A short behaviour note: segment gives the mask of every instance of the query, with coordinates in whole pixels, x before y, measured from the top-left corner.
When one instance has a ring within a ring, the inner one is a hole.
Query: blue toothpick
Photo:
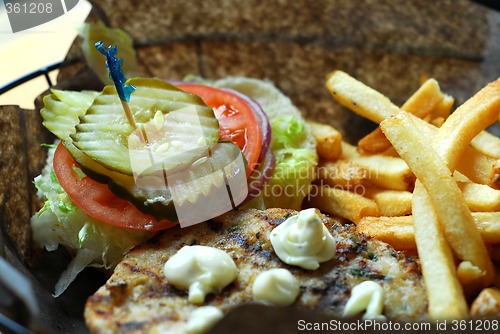
[[[106,56],[106,65],[109,70],[109,78],[113,81],[120,99],[126,116],[129,123],[135,128],[137,127],[129,107],[128,103],[130,100],[130,95],[137,89],[132,85],[125,85],[126,79],[122,71],[123,59],[121,58],[116,58],[117,52],[117,46],[109,46],[106,48],[104,48],[104,44],[101,40],[95,43],[96,49],[102,54]]]

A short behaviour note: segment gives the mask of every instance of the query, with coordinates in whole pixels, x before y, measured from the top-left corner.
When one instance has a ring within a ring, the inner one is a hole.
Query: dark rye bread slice
[[[22,109],[16,106],[0,106],[0,133],[2,133],[2,140],[0,140],[0,225],[2,232],[5,232],[7,241],[12,243],[15,250],[23,260],[29,260],[31,256],[32,245],[29,221],[31,214],[37,210],[39,205],[36,200],[35,191],[32,181],[35,176],[39,174],[45,163],[45,149],[39,143],[52,143],[49,133],[42,127],[40,114],[34,111]]]

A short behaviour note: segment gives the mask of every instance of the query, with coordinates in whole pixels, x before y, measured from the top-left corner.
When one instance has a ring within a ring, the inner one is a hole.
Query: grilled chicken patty
[[[240,305],[252,302],[252,282],[258,274],[271,268],[281,267],[290,270],[300,283],[301,291],[294,305],[300,308],[320,311],[332,316],[340,316],[354,286],[365,280],[372,280],[381,284],[386,292],[384,313],[387,317],[404,320],[418,320],[425,317],[427,305],[421,273],[415,259],[396,251],[389,245],[356,232],[353,224],[340,222],[327,216],[322,216],[323,222],[331,232],[337,244],[336,258],[320,265],[319,269],[311,271],[283,263],[274,252],[269,239],[272,230],[291,216],[296,215],[296,211],[285,209],[269,209],[265,211],[252,210],[231,212],[218,219],[183,229],[177,228],[166,231],[149,242],[134,249],[118,265],[107,283],[88,299],[85,309],[85,321],[93,333],[121,332],[126,333],[153,332],[182,333],[191,312],[197,307],[187,301],[187,291],[178,290],[168,283],[162,271],[166,261],[185,245],[202,245],[223,249],[233,258],[239,270],[238,278],[218,294],[207,295],[204,305],[215,305],[225,313]]]

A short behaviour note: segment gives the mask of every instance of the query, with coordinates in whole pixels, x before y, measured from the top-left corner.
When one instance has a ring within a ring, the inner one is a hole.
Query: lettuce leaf
[[[145,241],[154,235],[154,232],[147,232],[123,229],[106,224],[91,217],[73,203],[71,199],[60,185],[53,171],[52,163],[55,147],[49,149],[47,163],[41,174],[36,177],[34,181],[39,199],[45,201],[43,206],[31,219],[31,225],[35,244],[49,251],[54,251],[61,245],[75,256],[57,282],[54,295],[60,296],[76,277],[78,273],[88,266],[101,268],[108,270],[114,268],[126,253],[135,246]]]
[[[276,158],[276,165],[274,174],[263,191],[263,196],[266,207],[289,208],[299,210],[303,200],[309,192],[311,184],[315,177],[315,171],[318,161],[316,150],[316,143],[307,124],[299,111],[289,98],[282,93],[278,88],[268,81],[244,77],[228,77],[213,81],[189,76],[187,80],[196,81],[211,85],[215,87],[234,89],[258,101],[270,119],[272,130],[271,148]]]

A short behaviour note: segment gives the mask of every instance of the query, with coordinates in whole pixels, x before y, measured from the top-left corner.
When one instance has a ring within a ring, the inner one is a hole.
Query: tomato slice
[[[215,115],[219,122],[220,134],[220,139],[229,140],[237,144],[242,151],[248,163],[247,170],[247,177],[251,174],[257,164],[262,144],[262,134],[256,117],[250,106],[240,97],[228,91],[200,84],[190,83],[181,83],[176,86],[185,91],[200,96],[205,103],[214,110]]]
[[[103,222],[123,228],[145,230],[152,231],[166,229],[177,225],[177,222],[171,222],[167,220],[157,221],[152,215],[146,214],[138,209],[131,203],[113,194],[106,184],[99,183],[87,176],[80,178],[72,166],[79,167],[62,143],[60,143],[56,149],[54,156],[53,165],[55,174],[61,186],[68,194],[75,204],[90,216]]]
[[[115,195],[106,185],[93,180],[87,176],[80,178],[72,166],[78,166],[71,155],[61,142],[55,152],[53,164],[56,176],[60,184],[76,205],[92,217],[109,224],[124,228],[155,231],[170,228],[178,224],[167,220],[158,221],[151,215],[144,213],[138,209],[130,202]],[[207,105],[212,108],[219,122],[220,138],[224,140],[229,140],[237,144],[242,151],[247,161],[247,177],[251,174],[257,164],[262,144],[262,134],[256,117],[251,107],[240,97],[228,91],[194,83],[182,83],[177,86],[188,92],[200,96]]]

